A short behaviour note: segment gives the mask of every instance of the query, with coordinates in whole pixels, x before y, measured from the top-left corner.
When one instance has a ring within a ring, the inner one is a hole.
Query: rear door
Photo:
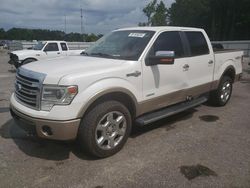
[[[205,36],[202,31],[185,31],[182,33],[186,41],[187,47],[189,51],[190,57],[187,58],[187,63],[183,66],[183,70],[185,71],[188,82],[188,86],[187,93],[188,96],[197,96],[206,92],[210,91],[212,80],[213,82],[214,61],[214,57],[213,52],[211,48],[212,47],[208,45],[209,41],[206,34]]]
[[[183,67],[187,62],[185,51],[180,35],[180,31],[167,31],[159,34],[148,53],[146,59],[150,56],[155,56],[156,52],[163,51],[175,51],[175,59],[174,64],[162,65],[147,66],[145,60],[143,63],[143,93],[145,102],[144,103],[144,110],[147,111],[156,109],[180,102],[186,99],[185,89],[188,87],[186,76],[186,72],[183,71]]]

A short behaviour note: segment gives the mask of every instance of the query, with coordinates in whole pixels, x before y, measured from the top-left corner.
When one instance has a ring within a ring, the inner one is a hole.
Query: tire
[[[117,101],[104,101],[94,106],[89,110],[88,110],[86,114],[82,120],[78,132],[78,140],[80,144],[81,148],[93,156],[100,158],[104,158],[113,155],[121,150],[126,142],[131,131],[132,122],[130,113],[126,107],[121,103]],[[119,123],[116,122],[119,120]]]
[[[23,65],[36,61],[35,59],[27,59],[23,61],[22,64]]]
[[[227,76],[223,76],[219,84],[218,88],[214,91],[211,92],[209,100],[209,103],[215,106],[222,106],[226,105],[229,100],[230,100],[232,92],[233,85],[232,84],[233,82],[231,78]]]

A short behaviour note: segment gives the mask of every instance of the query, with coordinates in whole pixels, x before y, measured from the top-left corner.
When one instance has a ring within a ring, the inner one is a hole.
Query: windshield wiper
[[[114,56],[109,54],[102,53],[98,52],[100,53],[91,53],[90,55],[102,57],[110,57],[114,58]]]

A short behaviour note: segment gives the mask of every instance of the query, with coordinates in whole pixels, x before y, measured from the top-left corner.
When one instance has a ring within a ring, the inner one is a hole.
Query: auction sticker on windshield
[[[147,34],[145,33],[131,33],[127,36],[132,37],[137,37],[142,38]]]

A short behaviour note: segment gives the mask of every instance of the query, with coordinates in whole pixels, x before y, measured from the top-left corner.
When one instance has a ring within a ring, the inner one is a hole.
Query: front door
[[[44,49],[45,57],[47,59],[59,57],[61,56],[61,52],[60,51],[57,43],[55,42],[51,42],[49,43],[48,43]]]
[[[167,31],[159,34],[152,46],[145,59],[150,56],[155,55],[157,51],[175,51],[175,59],[174,64],[147,66],[144,59],[143,66],[143,95],[144,101],[142,106],[145,112],[152,110],[158,109],[163,107],[183,101],[186,99],[186,95],[185,90],[188,86],[188,82],[187,80],[185,71],[183,71],[183,66],[187,63],[186,54],[184,51],[183,44],[180,35],[179,31]]]

